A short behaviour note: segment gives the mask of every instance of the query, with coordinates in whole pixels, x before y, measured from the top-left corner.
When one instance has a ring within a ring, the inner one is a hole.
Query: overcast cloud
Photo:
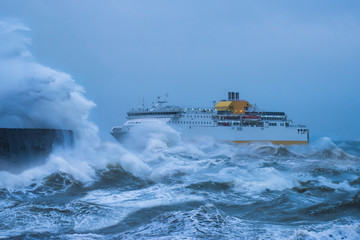
[[[333,139],[360,139],[360,100],[359,96],[360,82],[360,1],[352,1],[84,1],[30,1],[4,0],[0,3],[0,20],[18,19],[29,32],[30,50],[37,62],[71,75],[73,79],[84,87],[86,97],[94,101],[97,107],[91,111],[90,118],[99,126],[101,138],[112,139],[108,133],[112,126],[121,124],[125,121],[126,111],[141,104],[143,96],[149,105],[157,95],[169,93],[170,103],[182,106],[211,106],[214,99],[226,98],[226,91],[239,91],[242,97],[266,110],[285,111],[294,122],[306,124],[310,127],[312,138],[327,136]]]

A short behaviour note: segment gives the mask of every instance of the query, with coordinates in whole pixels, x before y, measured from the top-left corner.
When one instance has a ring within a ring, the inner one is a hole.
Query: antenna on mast
[[[160,104],[167,103],[167,100],[168,94],[165,94],[163,99],[161,101],[161,96],[156,97],[158,98],[158,100],[157,102]]]
[[[163,99],[161,99],[161,96],[157,96],[157,102],[154,106],[154,102],[153,105],[153,109],[157,108],[161,108],[162,106],[162,104],[167,103],[167,100],[168,94],[165,94]]]

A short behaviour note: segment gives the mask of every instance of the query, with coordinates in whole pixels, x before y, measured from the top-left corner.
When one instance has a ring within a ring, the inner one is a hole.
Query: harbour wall
[[[44,129],[0,128],[0,171],[4,170],[17,173],[33,166],[45,163],[47,156],[53,151],[55,147],[64,147],[66,148],[74,146],[74,135],[72,130],[54,129]]]

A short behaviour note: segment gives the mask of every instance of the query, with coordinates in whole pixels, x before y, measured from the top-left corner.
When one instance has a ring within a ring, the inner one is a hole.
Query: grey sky
[[[239,91],[242,97],[266,110],[285,111],[294,122],[308,124],[313,138],[328,136],[334,139],[360,139],[360,128],[358,124],[360,115],[360,1],[84,1],[31,1],[1,0],[0,5],[0,18],[5,19],[18,18],[33,31],[28,34],[32,39],[30,50],[40,63],[68,73],[87,90],[86,96],[97,104],[90,117],[99,126],[101,138],[112,139],[108,133],[112,126],[122,124],[125,120],[126,111],[141,104],[142,97],[149,104],[159,95],[169,92],[171,104],[183,106],[211,106],[214,99],[226,98],[226,91]]]

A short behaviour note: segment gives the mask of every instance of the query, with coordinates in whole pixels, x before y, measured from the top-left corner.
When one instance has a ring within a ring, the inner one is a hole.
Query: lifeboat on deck
[[[259,116],[249,115],[244,115],[246,116],[242,116],[243,120],[250,121],[258,121],[260,117]]]

